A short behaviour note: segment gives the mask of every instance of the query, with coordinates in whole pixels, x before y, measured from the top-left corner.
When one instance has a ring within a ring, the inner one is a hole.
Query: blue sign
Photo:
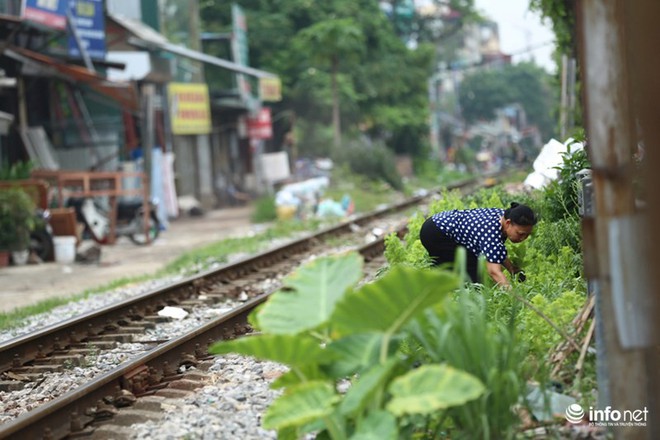
[[[106,54],[105,31],[105,24],[103,8],[103,0],[71,0],[70,5],[71,17],[82,45],[91,59],[104,59]],[[71,56],[78,57],[83,57],[74,36],[69,31],[68,52]]]
[[[62,30],[66,29],[66,14],[68,5],[70,0],[25,0],[25,7],[23,13],[23,17],[27,20],[41,24],[55,29]]]

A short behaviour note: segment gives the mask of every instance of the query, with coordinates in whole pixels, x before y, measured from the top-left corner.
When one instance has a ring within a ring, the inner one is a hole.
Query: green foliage
[[[571,149],[572,144],[569,144],[566,152],[562,152],[562,164],[557,167],[558,173],[558,179],[551,182],[545,190],[544,195],[542,216],[549,221],[554,221],[570,217],[579,217],[578,193],[580,184],[578,179],[577,172],[590,167],[585,149]]]
[[[254,210],[251,218],[252,222],[257,223],[263,223],[272,221],[276,220],[277,216],[277,212],[276,208],[275,199],[273,196],[268,195],[258,198],[254,203]]]
[[[462,371],[445,364],[441,365],[425,365],[405,375],[394,380],[390,388],[393,397],[386,408],[396,415],[411,414],[427,414],[453,407],[463,405],[478,398],[484,394],[485,389],[480,380],[473,376],[465,375]],[[423,390],[421,394],[418,390]],[[442,396],[439,400],[438,396]]]
[[[530,0],[529,5],[530,10],[541,12],[542,17],[550,20],[557,42],[559,52],[568,54],[573,57],[577,57],[576,12],[574,3],[566,0]]]
[[[511,104],[518,103],[523,107],[530,123],[537,125],[545,137],[551,137],[554,127],[550,109],[554,108],[550,85],[551,76],[540,67],[530,63],[521,63],[496,70],[480,70],[465,77],[461,85],[459,99],[463,116],[468,122],[473,122],[483,119],[489,120],[494,118],[496,110]]]
[[[388,184],[381,180],[373,180],[362,175],[358,175],[352,172],[349,164],[344,163],[333,168],[330,187],[325,192],[325,196],[334,200],[341,200],[344,195],[348,195],[353,202],[356,212],[368,212],[376,209],[380,205],[392,203],[396,199],[397,195]]]
[[[447,364],[462,371],[467,371],[483,383],[486,390],[479,398],[447,412],[448,419],[452,422],[451,438],[482,438],[502,439],[511,438],[519,419],[512,409],[524,395],[527,372],[524,363],[526,348],[516,337],[517,332],[514,324],[515,312],[504,322],[490,318],[497,312],[489,309],[500,305],[486,299],[483,292],[463,291],[447,304],[445,312],[440,316],[428,311],[413,324],[412,339],[423,350],[419,352],[423,359],[428,357],[431,362]]]
[[[428,253],[419,240],[419,233],[425,218],[422,214],[418,212],[413,215],[409,220],[407,233],[402,242],[394,232],[385,238],[385,256],[390,266],[401,265],[406,265],[421,268],[428,267],[432,264]]]
[[[22,162],[17,162],[11,165],[7,163],[3,163],[0,169],[0,181],[5,180],[14,180],[29,179],[34,165],[32,161],[26,161]]]
[[[0,250],[13,251],[24,250],[28,248],[30,240],[30,233],[34,225],[35,211],[36,207],[34,202],[26,192],[19,187],[14,188],[4,188],[0,189]]]
[[[347,17],[345,18],[331,18],[316,23],[299,31],[292,43],[294,49],[299,53],[307,51],[307,55],[316,65],[333,67],[336,63],[356,61],[360,59],[360,55],[364,48],[364,35],[354,18]]]
[[[326,322],[335,308],[335,304],[346,289],[359,281],[362,275],[363,260],[358,254],[352,253],[341,259],[318,259],[302,267],[295,273],[286,279],[282,287],[289,292],[285,295],[276,295],[262,307],[258,311],[255,315],[255,323],[259,328],[274,334],[294,334],[319,327]],[[309,291],[317,290],[315,295],[308,295]]]
[[[276,383],[285,388],[284,394],[273,403],[264,417],[264,427],[278,430],[279,435],[286,438],[298,438],[302,433],[317,431],[319,438],[354,439],[386,438],[399,439],[399,427],[408,424],[408,417],[426,415],[437,417],[436,410],[456,407],[479,398],[485,392],[481,381],[459,369],[432,363],[417,369],[410,369],[410,359],[400,349],[400,341],[410,337],[410,323],[423,314],[442,307],[443,298],[459,284],[457,278],[446,272],[396,267],[374,282],[357,287],[355,253],[341,256],[324,257],[300,269],[284,281],[285,289],[273,294],[266,304],[249,318],[259,326],[260,334],[231,341],[218,342],[211,347],[213,353],[234,352],[287,363],[292,370]],[[290,313],[295,309],[321,310],[311,322],[298,323],[300,313]],[[344,395],[335,392],[338,380],[350,380],[350,387]],[[269,314],[281,317],[274,320],[264,318]],[[288,330],[282,328],[288,320],[291,324]]]
[[[573,210],[571,216],[562,212],[562,218],[551,221],[543,213],[529,240],[518,244],[506,243],[509,257],[515,265],[525,270],[527,280],[523,283],[513,281],[513,288],[517,295],[537,306],[564,332],[570,333],[570,323],[586,300],[586,283],[582,273],[582,263],[580,219]],[[469,284],[464,288],[485,298],[488,325],[503,326],[510,330],[522,347],[530,345],[526,357],[527,375],[542,383],[547,381],[547,369],[542,368],[547,362],[547,354],[561,338],[558,332],[533,310],[525,308],[520,300],[500,289],[491,285],[486,278],[486,285]],[[526,194],[507,195],[499,186],[468,196],[462,196],[457,192],[444,192],[441,198],[432,202],[429,208],[431,213],[455,209],[465,209],[479,207],[506,207],[513,200],[544,209],[552,196],[547,193],[537,192]],[[393,235],[387,238],[385,252],[390,266],[405,265],[423,267],[427,264],[427,256],[419,241],[419,229],[424,217],[418,213],[409,218],[409,232],[403,240]],[[586,374],[583,383],[595,384],[594,369],[589,363],[585,367]],[[567,169],[581,169],[584,164],[579,158],[575,163],[571,162]],[[563,175],[570,176],[572,172],[562,170]],[[489,390],[489,382],[481,378]],[[463,312],[455,312],[457,319]]]
[[[297,148],[301,154],[310,154],[318,150],[329,149],[332,143],[318,143],[321,138],[332,139],[329,132],[333,101],[341,102],[341,127],[345,133],[367,132],[373,139],[385,142],[392,151],[420,154],[427,137],[428,104],[426,84],[433,66],[434,47],[421,44],[415,51],[407,49],[384,14],[380,11],[378,3],[370,0],[342,0],[322,3],[299,0],[284,2],[264,2],[256,0],[237,0],[236,4],[240,5],[246,15],[249,28],[250,65],[279,74],[283,84],[283,100],[274,107],[274,112],[291,111],[295,116],[295,131],[299,132]],[[203,31],[228,32],[231,24],[230,2],[201,2],[200,8]],[[208,50],[219,56],[228,57],[223,44],[208,44]],[[275,126],[276,136],[280,130],[289,129]],[[333,90],[333,78],[337,88]]]
[[[392,152],[386,148],[381,144],[368,145],[356,143],[351,143],[348,146],[334,150],[332,154],[333,159],[339,164],[344,164],[350,167],[351,171],[354,173],[376,181],[381,180],[387,183],[394,189],[399,191],[403,189],[403,183],[401,178],[396,169],[395,158]]]
[[[287,388],[286,392],[272,404],[263,419],[263,427],[267,429],[282,429],[292,427],[303,426],[311,421],[326,418],[332,414],[334,404],[338,401],[339,397],[328,383],[321,381],[310,381]]]
[[[541,362],[546,361],[549,354],[548,348],[557,345],[562,339],[560,335],[550,327],[546,321],[538,318],[537,313],[527,308],[522,312],[520,323],[521,335],[530,352],[533,362]],[[530,300],[531,304],[547,316],[562,329],[567,329],[572,321],[583,306],[585,301],[585,295],[571,290],[557,292],[551,299],[539,293],[533,296]]]

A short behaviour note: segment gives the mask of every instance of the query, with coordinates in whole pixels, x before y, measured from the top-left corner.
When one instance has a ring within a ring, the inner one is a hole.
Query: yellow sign
[[[168,99],[170,110],[172,133],[176,135],[201,134],[207,134],[211,132],[211,115],[208,88],[206,84],[171,83],[168,86]]]
[[[260,77],[259,80],[260,97],[262,101],[267,101],[276,102],[281,100],[281,81],[279,77]]]

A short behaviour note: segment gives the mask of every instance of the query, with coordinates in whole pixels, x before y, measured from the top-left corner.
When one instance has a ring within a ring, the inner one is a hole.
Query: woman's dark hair
[[[505,210],[504,215],[504,219],[510,219],[514,223],[521,226],[534,226],[537,222],[537,218],[535,214],[531,208],[525,205],[520,204],[515,202],[512,202],[509,208]]]

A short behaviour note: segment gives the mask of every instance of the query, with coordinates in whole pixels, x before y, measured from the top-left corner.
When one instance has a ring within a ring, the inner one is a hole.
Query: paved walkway
[[[248,206],[211,211],[200,217],[188,217],[174,220],[155,242],[149,246],[137,246],[124,237],[120,238],[115,245],[102,247],[100,264],[96,265],[46,263],[35,265],[0,267],[0,311],[4,312],[33,304],[50,297],[68,296],[83,292],[88,289],[106,285],[115,280],[152,274],[187,251],[230,237],[245,235],[251,229],[250,216],[253,208]]]

